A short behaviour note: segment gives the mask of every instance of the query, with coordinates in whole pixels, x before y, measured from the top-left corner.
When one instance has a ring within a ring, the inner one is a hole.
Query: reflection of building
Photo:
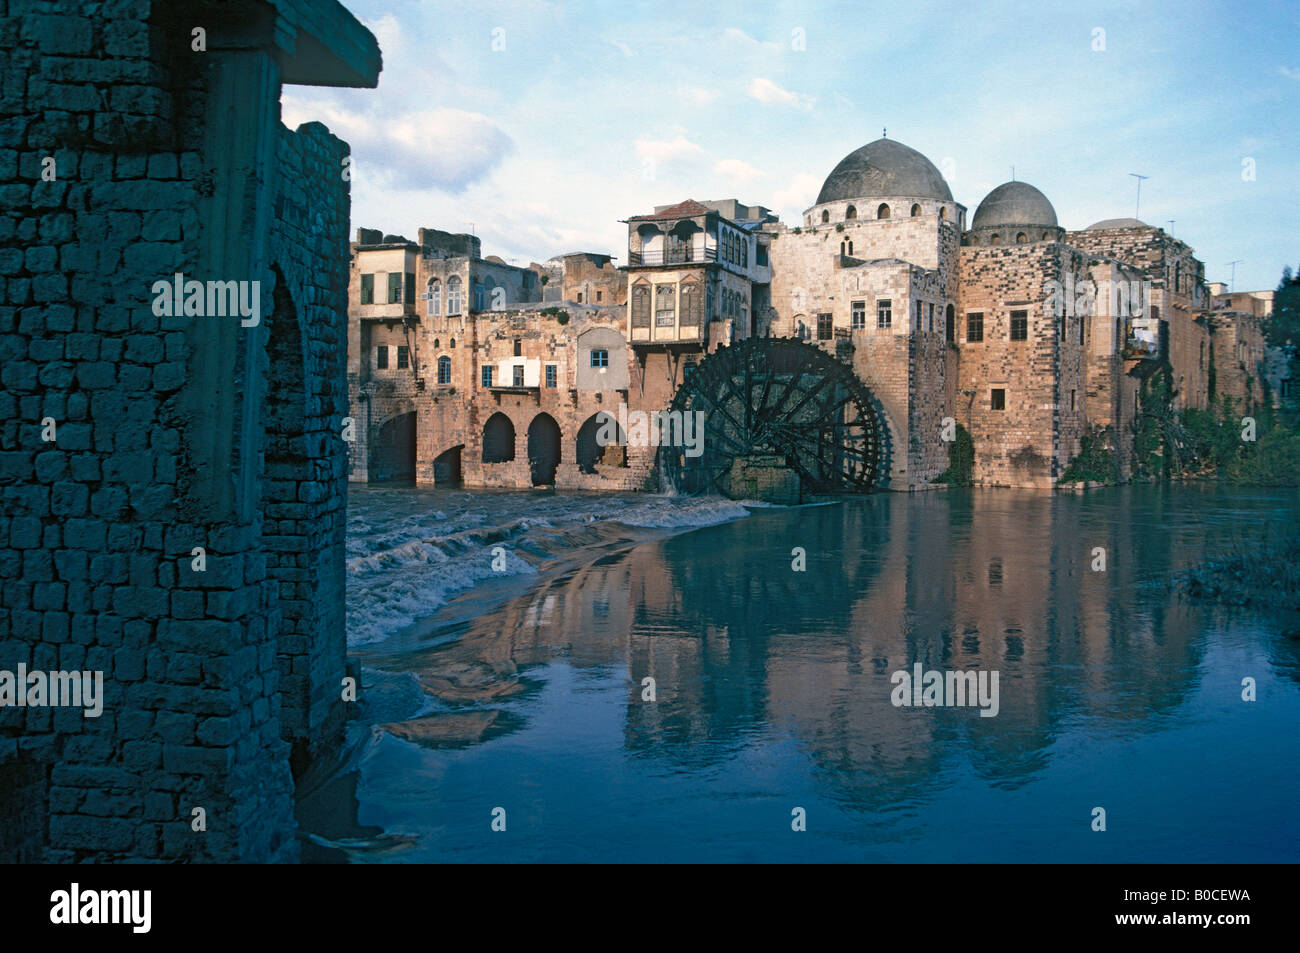
[[[1269,360],[1258,325],[1270,303],[1269,295],[1211,292],[1190,246],[1136,219],[1104,220],[1077,232],[1061,227],[1049,199],[1027,182],[1004,182],[985,197],[969,221],[938,169],[922,154],[894,140],[880,139],[850,153],[832,170],[800,225],[790,228],[761,206],[689,199],[628,218],[628,264],[618,270],[608,256],[579,253],[521,269],[479,257],[478,239],[423,230],[415,243],[362,229],[354,249],[353,324],[349,367],[357,438],[352,455],[353,479],[405,476],[424,482],[457,478],[476,485],[642,486],[653,467],[654,448],[634,447],[594,462],[583,430],[602,409],[665,410],[697,365],[719,347],[751,337],[795,337],[847,363],[870,390],[886,443],[881,484],[896,489],[929,485],[948,465],[952,423],[964,425],[974,444],[974,480],[980,484],[1051,486],[1062,476],[1089,432],[1111,427],[1122,474],[1130,469],[1127,448],[1146,380],[1167,364],[1174,408],[1202,408],[1226,394],[1242,409],[1259,401]]]

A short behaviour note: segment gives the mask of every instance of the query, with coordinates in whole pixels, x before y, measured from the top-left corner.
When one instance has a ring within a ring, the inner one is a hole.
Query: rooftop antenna
[[[1139,211],[1140,207],[1140,189],[1142,180],[1149,178],[1149,176],[1135,173],[1130,173],[1130,176],[1134,177],[1138,180],[1137,185],[1137,197],[1135,205],[1135,219],[1140,219]]]
[[[1015,181],[1016,178],[1015,173],[1015,168],[1014,163],[1011,167],[1011,181]]]
[[[1170,226],[1169,233],[1172,238],[1173,235],[1173,226],[1177,220],[1167,220],[1167,224]]]
[[[475,237],[475,223],[471,222],[469,224],[470,230],[470,234]]]
[[[882,127],[882,138],[887,138],[887,127]]]
[[[1235,280],[1235,265],[1244,261],[1242,260],[1235,260],[1228,263],[1231,267],[1231,276],[1229,284],[1229,290],[1230,292],[1234,290]]]

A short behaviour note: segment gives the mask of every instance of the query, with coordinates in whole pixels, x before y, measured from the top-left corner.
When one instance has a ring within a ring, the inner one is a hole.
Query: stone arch
[[[994,233],[990,238],[989,243],[992,245],[999,245],[1001,241],[1001,237],[999,233]]]
[[[846,220],[855,220],[857,217],[857,211],[855,205],[848,205],[845,216]]]
[[[916,203],[911,206],[910,217],[920,217],[922,213],[921,205],[918,203]]]
[[[946,221],[947,217],[946,208],[941,206],[939,210],[938,216],[941,221]]]
[[[614,415],[606,411],[601,411],[594,414],[583,423],[576,437],[576,459],[581,473],[596,474],[598,466],[627,467],[626,449],[627,440]],[[613,436],[613,442],[601,442],[603,437]]]
[[[882,203],[878,206],[877,213],[877,219],[883,220],[891,218],[891,211],[890,206],[886,203]]]
[[[465,446],[461,444],[446,450],[435,458],[433,462],[433,475],[435,486],[458,487],[462,484],[462,452]]]
[[[548,414],[544,412],[534,417],[528,428],[528,439],[527,448],[532,486],[554,485],[556,469],[561,461],[561,433],[558,423]]]
[[[822,210],[822,223],[829,223],[830,217],[829,210]]]
[[[482,454],[481,458],[483,463],[501,463],[513,461],[515,457],[516,434],[514,424],[504,413],[496,412],[485,422],[482,433]]]
[[[1017,244],[1022,244],[1027,242],[1027,235],[1023,232],[1019,232],[1016,236],[1015,240]]]

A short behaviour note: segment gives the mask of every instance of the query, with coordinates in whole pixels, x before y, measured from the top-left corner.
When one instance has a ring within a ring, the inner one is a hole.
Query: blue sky
[[[1284,264],[1300,266],[1300,3],[899,3],[723,3],[415,2],[411,0],[345,0],[345,5],[378,36],[385,63],[377,90],[284,88],[283,115],[288,124],[320,120],[354,148],[353,223],[413,237],[420,225],[481,235],[485,252],[522,264],[575,250],[607,252],[625,260],[626,229],[618,220],[681,200],[729,198],[773,208],[786,223],[797,224],[831,169],[847,153],[887,132],[935,161],[968,211],[1011,174],[1044,190],[1067,229],[1134,214],[1135,172],[1144,174],[1140,218],[1171,230],[1197,250],[1210,280],[1227,280],[1235,258],[1237,289],[1274,288]],[[1243,160],[1253,160],[1254,179],[1243,178]]]

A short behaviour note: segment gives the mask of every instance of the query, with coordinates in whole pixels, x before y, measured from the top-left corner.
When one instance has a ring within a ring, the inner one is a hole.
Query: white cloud
[[[726,39],[753,50],[769,53],[782,52],[785,48],[781,43],[769,41],[760,41],[750,36],[742,30],[733,27],[725,30],[723,35]]]
[[[678,92],[680,97],[700,106],[710,105],[720,97],[720,90],[689,86],[680,86]]]
[[[1300,81],[1300,68],[1291,68],[1284,66],[1279,68],[1282,75],[1294,80]]]
[[[813,204],[822,184],[822,179],[809,173],[797,173],[789,179],[787,187],[772,193],[770,206],[784,217],[796,224],[802,223],[801,213]]]
[[[678,161],[690,161],[705,158],[705,151],[698,145],[689,141],[680,133],[670,140],[659,140],[637,139],[635,146],[638,155],[662,163]]]
[[[627,57],[631,57],[635,56],[635,53],[628,44],[617,40],[608,41]]]
[[[734,180],[747,181],[761,175],[760,171],[750,164],[742,160],[736,159],[722,159],[714,164],[713,171],[718,174]]]
[[[505,155],[514,149],[512,139],[483,114],[445,107],[379,118],[331,103],[302,103],[286,93],[282,98],[283,123],[292,128],[304,121],[318,120],[324,122],[331,132],[351,143],[358,173],[363,176],[382,170],[393,187],[416,189],[432,188],[454,193],[462,192],[467,186],[486,177]]]
[[[769,79],[758,77],[753,80],[748,89],[748,95],[757,101],[766,105],[776,105],[811,110],[814,102],[813,98],[800,95],[785,89]]]

